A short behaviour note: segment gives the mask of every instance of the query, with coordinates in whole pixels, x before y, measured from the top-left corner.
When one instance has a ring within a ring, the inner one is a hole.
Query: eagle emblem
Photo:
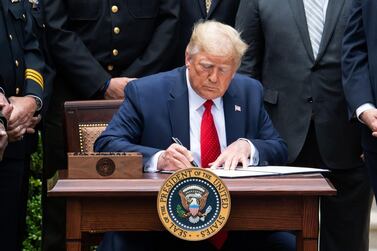
[[[177,212],[180,217],[184,218],[188,218],[189,221],[194,224],[200,221],[205,221],[205,217],[211,212],[212,208],[213,207],[209,206],[204,210],[209,195],[208,190],[198,185],[191,185],[184,188],[179,191],[179,195],[181,200],[181,205],[177,204]]]

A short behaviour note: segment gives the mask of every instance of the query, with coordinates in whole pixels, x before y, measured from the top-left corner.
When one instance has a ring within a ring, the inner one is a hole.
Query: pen
[[[182,142],[177,138],[176,137],[172,137],[172,140],[176,143],[182,146],[183,146]],[[197,167],[198,167],[198,165],[194,160],[190,162],[192,166]]]

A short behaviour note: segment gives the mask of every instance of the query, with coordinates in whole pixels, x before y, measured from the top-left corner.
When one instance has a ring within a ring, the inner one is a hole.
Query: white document
[[[298,174],[311,173],[315,173],[330,172],[326,169],[313,168],[303,167],[281,166],[250,166],[246,168],[238,167],[237,166],[236,170],[227,170],[219,169],[211,170],[220,177],[227,178],[253,177],[262,176],[275,176],[279,175]]]
[[[303,167],[283,166],[248,166],[247,168],[237,167],[236,170],[239,171],[245,171],[262,172],[275,173],[279,175],[289,174],[308,173],[314,173],[329,172],[329,170],[327,169],[311,168],[307,167]]]
[[[232,170],[216,169],[210,169],[210,171],[214,173],[218,176],[222,178],[235,178],[250,177],[254,177],[270,175],[275,175],[277,174],[262,172],[257,172],[249,170],[249,171]]]
[[[313,168],[303,167],[281,166],[250,166],[246,168],[238,167],[237,166],[236,170],[212,169],[208,169],[220,177],[225,178],[237,178],[248,177],[269,176],[273,176],[293,174],[315,173],[330,172],[326,169]],[[173,171],[162,171],[162,173],[173,173]]]

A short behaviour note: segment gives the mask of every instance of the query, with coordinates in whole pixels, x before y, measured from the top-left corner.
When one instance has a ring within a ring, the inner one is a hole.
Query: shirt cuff
[[[250,146],[251,151],[250,152],[250,157],[249,166],[257,166],[259,163],[259,152],[257,148],[253,145],[251,141],[245,138],[239,138],[239,140],[243,140],[248,142]]]
[[[41,110],[43,106],[43,102],[42,99],[37,96],[33,95],[27,95],[25,96],[33,97],[36,101],[37,107],[36,111],[40,111]]]
[[[366,103],[360,106],[356,109],[356,115],[358,119],[361,123],[365,123],[361,120],[360,116],[364,111],[372,109],[376,109],[376,107],[371,103]]]
[[[157,166],[158,160],[161,154],[165,152],[166,151],[159,151],[150,158],[146,163],[144,167],[144,172],[151,173],[158,172]]]

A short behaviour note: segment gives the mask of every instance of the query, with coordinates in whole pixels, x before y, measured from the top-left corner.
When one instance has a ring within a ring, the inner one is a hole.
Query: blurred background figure
[[[4,202],[0,208],[1,221],[0,228],[0,234],[1,250],[21,250],[25,227],[26,193],[27,179],[30,166],[30,154],[35,151],[38,137],[35,128],[40,120],[38,113],[43,109],[43,91],[45,86],[44,61],[37,38],[33,32],[36,28],[30,13],[34,9],[39,7],[37,3],[33,4],[28,1],[20,0],[0,0],[0,7],[0,92],[0,109],[1,113],[0,120],[0,154],[2,158],[0,165],[0,196]]]
[[[51,177],[58,169],[65,169],[67,165],[65,148],[63,124],[63,105],[65,101],[72,100],[103,99],[124,99],[124,88],[128,82],[135,78],[152,74],[167,69],[174,51],[171,49],[176,40],[179,10],[179,0],[130,0],[124,1],[96,0],[92,1],[82,0],[43,0],[47,34],[48,48],[56,68],[56,76],[44,125],[44,181]],[[46,198],[46,181],[43,196],[43,250],[65,251],[65,203],[63,199]]]
[[[239,0],[180,0],[180,10],[178,31],[178,35],[176,38],[177,45],[177,49],[172,60],[172,68],[183,66],[185,63],[185,59],[184,57],[186,48],[191,36],[194,24],[200,20],[215,20],[228,25],[234,27],[235,19],[239,4]]]
[[[369,0],[355,0],[352,7],[350,16],[343,41],[343,56],[342,60],[343,72],[343,82],[345,95],[348,102],[351,118],[357,117],[362,123],[362,139],[365,161],[369,171],[369,176],[376,195],[377,193],[377,108],[377,30],[375,26],[377,22],[377,2]]]
[[[359,124],[348,121],[347,106],[343,92],[341,77],[341,47],[343,35],[352,0],[290,0],[286,1],[276,0],[241,0],[236,22],[236,26],[250,47],[240,67],[240,72],[259,79],[264,86],[264,102],[274,125],[288,146],[288,161],[290,165],[326,168],[332,171],[326,175],[337,189],[337,195],[321,198],[320,251],[368,251],[369,222],[371,202],[371,190],[362,158]]]

